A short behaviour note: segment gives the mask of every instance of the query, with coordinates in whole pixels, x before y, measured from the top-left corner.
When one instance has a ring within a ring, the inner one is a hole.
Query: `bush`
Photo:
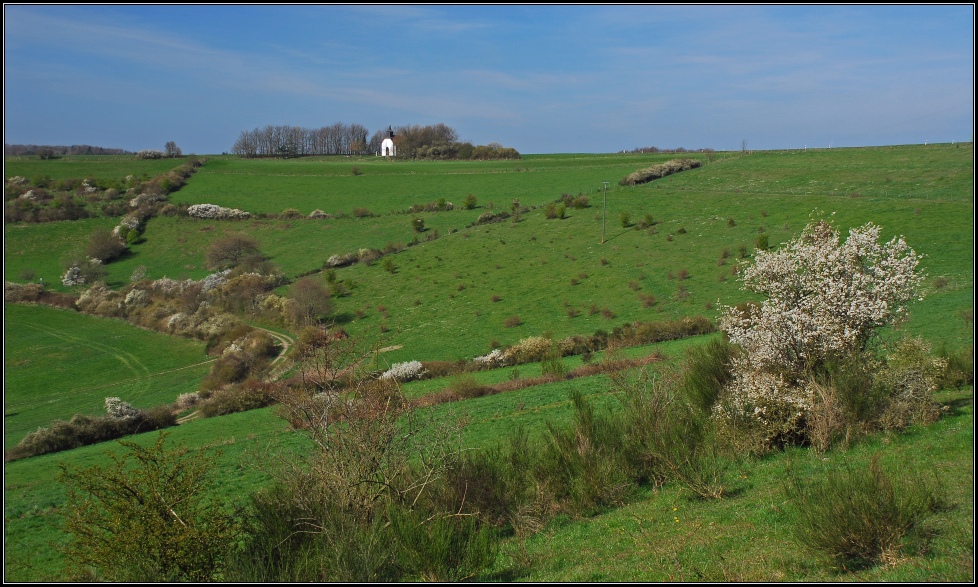
[[[187,209],[188,216],[195,218],[229,220],[246,219],[251,217],[250,213],[237,209],[226,208],[211,204],[199,204],[190,206]]]
[[[648,168],[638,170],[620,180],[619,184],[623,186],[632,186],[651,181],[682,171],[695,168],[701,166],[701,162],[697,160],[685,158],[687,159],[675,159],[659,164],[653,165]]]
[[[5,453],[5,459],[9,461],[44,454],[62,451],[120,438],[128,435],[155,430],[176,425],[176,419],[168,405],[146,410],[138,410],[134,417],[120,418],[109,415],[101,416],[92,416],[77,414],[68,421],[54,420],[48,428],[41,428],[25,436],[20,442]]]
[[[794,535],[800,543],[818,554],[825,555],[844,569],[853,570],[880,562],[895,562],[903,539],[918,530],[925,515],[940,507],[942,499],[935,490],[914,473],[903,471],[888,476],[874,456],[869,468],[847,464],[841,468],[829,469],[805,481],[791,475],[785,492],[796,508]]]
[[[427,373],[423,365],[420,361],[409,361],[407,362],[397,363],[392,366],[380,376],[380,379],[384,379],[402,382],[423,378]]]
[[[631,214],[627,211],[622,211],[620,214],[620,221],[622,228],[627,228],[631,226]]]
[[[670,480],[679,481],[697,496],[704,498],[720,498],[726,490],[725,478],[727,463],[722,454],[722,445],[711,420],[711,413],[700,409],[701,396],[689,396],[690,389],[683,384],[695,375],[689,371],[698,367],[698,359],[687,360],[683,374],[667,373],[661,376],[645,369],[632,376],[620,371],[611,375],[622,406],[618,425],[623,435],[623,453],[628,470],[634,479],[658,485]]]
[[[128,250],[126,244],[119,236],[112,233],[112,231],[107,229],[101,229],[95,231],[90,238],[86,250],[87,257],[97,259],[103,263],[107,263],[119,257]]]
[[[522,320],[516,315],[511,315],[504,320],[504,327],[509,328],[520,326],[522,324]]]
[[[66,485],[68,494],[65,527],[73,541],[63,550],[70,568],[77,575],[91,569],[103,580],[129,582],[207,581],[216,579],[223,568],[237,533],[233,517],[222,511],[220,505],[208,498],[206,477],[213,466],[213,459],[195,454],[191,459],[185,446],[168,450],[164,448],[165,434],[161,433],[155,444],[147,448],[127,441],[119,443],[130,452],[120,457],[110,453],[113,465],[76,470],[63,465],[58,480]]]
[[[734,419],[751,414],[773,443],[803,439],[805,416],[811,409],[816,390],[811,389],[812,380],[832,362],[847,357],[868,358],[864,354],[873,335],[881,327],[906,316],[908,301],[917,298],[922,277],[915,271],[920,259],[901,237],[879,244],[880,229],[872,224],[852,229],[847,240],[841,244],[839,232],[826,222],[808,224],[800,236],[777,252],[758,251],[754,263],[743,270],[745,288],[768,296],[759,307],[726,308],[719,324],[732,341],[745,351],[733,361],[734,378],[727,387],[721,412]],[[857,412],[866,411],[845,397],[845,385],[842,400],[851,404]]]
[[[393,533],[399,546],[398,559],[407,576],[426,581],[441,581],[456,582],[470,579],[493,563],[498,549],[494,531],[474,515],[458,513],[429,516],[427,512],[393,508],[389,515]]]
[[[248,380],[240,384],[213,391],[207,398],[196,402],[201,415],[206,418],[253,410],[273,405],[275,401],[271,385],[252,380]]]
[[[577,391],[570,396],[574,407],[574,423],[572,427],[560,429],[549,423],[546,444],[540,465],[542,474],[553,483],[557,498],[565,500],[565,506],[571,514],[590,515],[619,504],[633,492],[634,486],[631,482],[619,448],[622,444],[622,431],[609,419],[597,416],[592,405]]]
[[[211,270],[218,270],[232,268],[252,259],[261,257],[257,239],[250,235],[242,233],[223,237],[212,242],[205,255],[206,267]]]

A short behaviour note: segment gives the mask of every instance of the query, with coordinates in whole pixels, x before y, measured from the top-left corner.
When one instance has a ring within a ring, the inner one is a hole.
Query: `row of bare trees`
[[[72,155],[114,155],[129,154],[130,152],[123,149],[109,148],[87,145],[74,145],[68,146],[60,145],[56,146],[50,145],[16,144],[4,144],[4,155],[9,156],[37,156],[43,159],[48,159],[59,156]]]
[[[296,157],[310,155],[339,155],[362,154],[368,152],[368,128],[356,123],[347,125],[338,122],[331,125],[315,129],[286,125],[269,125],[249,131],[242,131],[232,148],[232,153],[248,157]]]

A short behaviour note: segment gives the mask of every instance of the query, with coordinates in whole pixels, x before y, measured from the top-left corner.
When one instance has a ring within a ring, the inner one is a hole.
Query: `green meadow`
[[[105,413],[104,397],[120,397],[140,409],[175,401],[178,395],[196,390],[202,377],[208,372],[210,359],[204,354],[204,344],[140,329],[122,321],[98,318],[66,310],[36,305],[4,304],[5,363],[4,368],[4,447],[9,448],[39,427],[46,427],[55,419],[68,420],[74,414],[99,415]]]
[[[71,179],[85,179],[122,180],[131,175],[140,179],[147,179],[164,173],[176,167],[173,159],[138,159],[133,156],[106,156],[81,155],[59,157],[48,160],[41,160],[35,157],[5,157],[5,178],[20,176],[28,179],[47,178],[54,180]]]
[[[332,255],[397,245],[390,267],[379,261],[334,269],[332,275],[349,293],[334,299],[333,321],[392,350],[379,355],[380,369],[398,361],[470,359],[529,336],[589,334],[633,322],[719,315],[722,307],[757,298],[742,289],[736,273],[765,238],[772,248],[794,237],[814,218],[828,218],[842,231],[871,222],[881,226],[884,239],[902,236],[922,257],[926,296],[911,306],[910,319],[887,333],[921,336],[936,348],[974,348],[974,146],[957,144],[681,155],[530,155],[514,162],[411,162],[352,157],[258,160],[212,156],[170,200],[177,203],[212,203],[266,216],[237,222],[169,216],[150,219],[142,240],[108,267],[108,286],[122,288],[137,267],[145,267],[149,278],[202,279],[207,246],[225,235],[247,232],[258,240],[263,254],[291,280],[307,274],[325,284],[324,262]],[[817,456],[802,448],[739,463],[735,491],[724,500],[699,501],[677,486],[640,491],[620,507],[588,519],[559,518],[525,541],[507,537],[494,568],[475,579],[490,581],[973,581],[973,390],[941,393],[947,412],[942,421],[901,434],[877,434],[848,449]],[[128,324],[45,307],[5,304],[5,447],[55,419],[104,412],[103,398],[117,395],[139,407],[171,402],[181,393],[195,390],[209,369],[203,344],[136,329]],[[866,463],[875,454],[889,465],[908,464],[935,476],[947,489],[952,508],[934,518],[930,548],[893,564],[850,573],[832,570],[799,548],[790,535],[791,508],[782,491],[787,470],[813,475],[832,462]],[[105,451],[119,448],[109,443],[5,463],[5,580],[57,580],[62,560],[52,545],[62,543],[64,491],[55,480],[59,462],[81,467],[106,462]],[[266,483],[278,450],[303,450],[305,443],[269,408],[192,422],[170,429],[171,439],[202,453],[219,453],[215,492],[230,503],[242,505],[248,493]],[[465,420],[464,447],[490,448],[520,426],[540,440],[549,424],[571,421],[570,393],[578,391],[602,409],[617,409],[611,380],[601,374],[436,406],[431,410],[436,421]],[[68,222],[5,225],[4,272],[6,281],[21,282],[28,272],[60,292],[62,264],[98,228],[112,228],[119,219],[100,217]],[[152,176],[173,169],[173,162],[79,157],[47,161],[8,157],[4,174],[58,178]],[[704,166],[631,188],[617,185],[628,172],[680,156],[699,158]],[[670,365],[707,336],[622,351],[632,357],[659,351]],[[543,206],[566,194],[587,196],[590,207],[566,209],[564,218],[546,219]],[[475,225],[483,213],[509,211],[514,198],[530,209],[515,220]],[[453,380],[433,379],[403,385],[409,398],[440,391]],[[452,211],[405,213],[409,207],[443,199],[456,205]],[[515,376],[511,368],[472,374],[482,384],[498,383]],[[316,208],[341,218],[274,218],[290,207],[306,216]],[[541,375],[540,364],[516,367],[521,378]],[[469,193],[478,200],[472,211],[460,205]],[[424,218],[425,231],[414,232],[413,217]],[[157,437],[153,432],[135,438],[148,445]],[[370,217],[353,217],[354,208],[368,209]],[[568,369],[581,365],[579,357],[567,357]]]

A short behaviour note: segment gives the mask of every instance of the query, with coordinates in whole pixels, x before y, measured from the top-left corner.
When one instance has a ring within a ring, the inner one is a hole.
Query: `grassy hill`
[[[763,236],[773,248],[798,234],[814,215],[823,214],[844,230],[874,221],[887,239],[901,234],[923,258],[928,296],[911,307],[911,319],[900,329],[953,349],[973,347],[974,231],[973,146],[965,144],[722,154],[698,168],[635,187],[618,187],[617,179],[673,155],[552,155],[505,162],[393,162],[370,158],[314,158],[291,160],[210,159],[170,201],[217,204],[271,215],[293,207],[305,215],[318,208],[342,218],[266,218],[229,222],[172,217],[155,217],[128,255],[108,265],[110,287],[125,285],[136,266],[146,266],[148,277],[203,278],[206,247],[225,234],[247,233],[256,237],[264,254],[290,278],[310,274],[323,281],[322,265],[332,255],[419,241],[392,256],[393,272],[377,261],[334,270],[350,294],[336,299],[335,317],[349,333],[381,338],[396,350],[380,355],[383,362],[469,358],[529,336],[588,334],[632,321],[718,315],[720,306],[747,301],[734,267],[750,258]],[[800,449],[741,465],[743,478],[733,496],[720,502],[694,500],[676,486],[634,496],[623,507],[588,520],[559,519],[525,543],[510,538],[486,580],[576,581],[583,580],[832,580],[841,578],[790,542],[790,513],[780,487],[787,467],[817,476],[821,460]],[[103,397],[116,394],[140,407],[169,401],[194,387],[207,371],[201,345],[141,331],[120,323],[47,308],[5,306],[5,446],[36,427],[77,412],[99,413]],[[973,562],[973,433],[973,394],[969,389],[943,396],[951,412],[940,423],[902,435],[880,435],[828,457],[864,463],[876,452],[889,463],[908,463],[933,473],[947,486],[955,509],[938,517],[933,548],[892,566],[840,577],[846,580],[965,580]],[[82,466],[105,462],[105,446],[92,446],[5,464],[6,580],[56,579],[60,558],[47,544],[59,541],[64,491],[54,480],[60,461]],[[259,464],[268,445],[301,448],[302,443],[269,408],[186,424],[173,430],[172,437],[202,452],[223,451],[216,474],[220,495],[234,504],[269,479]],[[606,408],[615,405],[606,376],[593,376],[435,407],[439,418],[466,416],[465,446],[487,448],[521,424],[542,435],[547,423],[570,420],[570,393],[577,390]],[[67,222],[5,225],[4,279],[17,282],[27,270],[60,290],[61,261],[97,228],[113,227],[118,220],[103,217]],[[162,173],[173,165],[104,158],[51,160],[7,160],[6,175],[70,177]],[[566,193],[588,197],[589,208],[568,208],[564,219],[546,219],[542,206]],[[482,213],[508,211],[514,199],[531,208],[516,221],[474,225]],[[404,386],[411,397],[435,392],[451,382],[433,379]],[[409,207],[442,199],[456,204],[453,211],[406,213]],[[693,340],[655,346],[674,360]],[[512,369],[478,373],[479,381],[498,382],[510,377]],[[468,193],[478,198],[475,210],[461,209]],[[415,234],[410,220],[422,217],[427,231]],[[539,364],[519,367],[523,376],[539,374]],[[647,214],[656,222],[650,229],[638,226]],[[353,208],[366,208],[372,216],[354,217]],[[602,181],[608,181],[606,222]],[[516,315],[520,325],[505,326]]]

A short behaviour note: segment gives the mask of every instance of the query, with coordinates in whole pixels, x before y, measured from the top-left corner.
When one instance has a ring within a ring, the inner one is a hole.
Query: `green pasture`
[[[420,241],[392,257],[393,274],[380,262],[335,270],[350,294],[336,299],[334,318],[351,334],[362,334],[395,349],[379,355],[380,367],[399,361],[466,359],[529,336],[587,334],[632,322],[718,315],[720,308],[753,298],[738,283],[734,266],[750,259],[762,234],[773,247],[796,236],[813,217],[829,218],[840,230],[874,221],[887,239],[901,235],[923,257],[926,297],[911,306],[910,320],[898,329],[953,349],[973,347],[974,269],[973,146],[961,144],[725,154],[705,166],[631,188],[616,185],[622,176],[675,155],[536,155],[505,162],[406,162],[340,157],[276,160],[213,157],[170,199],[176,202],[211,203],[260,212],[370,209],[372,218],[217,221],[162,216],[149,221],[143,241],[108,267],[110,287],[123,287],[137,266],[146,266],[149,278],[203,278],[206,247],[222,236],[243,231],[256,237],[264,254],[291,278],[320,270],[329,255]],[[973,391],[944,393],[950,412],[938,424],[860,441],[851,451],[814,456],[800,449],[737,465],[735,494],[721,501],[699,501],[673,486],[639,495],[623,507],[588,520],[559,519],[524,544],[509,538],[493,571],[477,579],[511,581],[973,581]],[[66,311],[10,304],[5,305],[5,446],[10,446],[30,431],[77,412],[101,413],[104,396],[119,396],[139,407],[173,401],[179,393],[194,390],[208,369],[200,344]],[[937,517],[932,546],[926,553],[854,574],[835,573],[799,549],[790,538],[790,509],[780,490],[787,466],[816,476],[822,463],[847,458],[863,464],[876,453],[888,464],[909,463],[937,475],[954,506]],[[54,479],[59,461],[82,467],[104,462],[109,443],[5,464],[5,579],[15,581],[55,580],[61,563],[49,544],[65,540],[59,529],[64,494]],[[218,495],[237,504],[263,483],[279,449],[302,450],[305,445],[269,408],[185,424],[171,430],[172,438],[200,451],[223,451],[215,474]],[[539,439],[547,422],[569,422],[571,390],[581,392],[603,408],[615,408],[609,379],[603,374],[433,407],[435,419],[468,421],[462,445],[472,448],[490,447],[520,425]],[[17,282],[28,269],[59,291],[63,258],[83,248],[94,229],[114,226],[113,218],[5,227],[4,279]],[[482,212],[507,210],[515,197],[524,205],[541,206],[565,193],[588,195],[592,207],[566,210],[566,218],[547,220],[539,207],[517,221],[470,227]],[[6,175],[85,177],[83,158],[46,161],[7,159]],[[404,208],[444,198],[458,206],[469,192],[478,198],[477,209],[419,214],[428,230],[416,236]],[[472,374],[482,384],[541,374],[537,364]],[[703,337],[624,351],[629,355],[661,350],[671,362]],[[409,397],[436,392],[453,381],[444,379],[405,384]],[[121,178],[152,162],[108,159]],[[657,222],[651,231],[636,227],[647,213]],[[602,181],[609,181],[605,222]],[[580,358],[567,357],[567,369],[580,365]],[[519,316],[519,326],[504,326],[510,316]],[[622,227],[621,212],[630,214],[631,225]],[[156,433],[135,437],[150,444]]]
[[[973,327],[966,314],[973,304],[973,148],[966,144],[771,152],[717,159],[708,165],[635,187],[619,187],[616,178],[668,155],[573,155],[531,156],[516,162],[395,162],[374,158],[315,158],[292,160],[211,159],[173,198],[179,200],[221,178],[227,179],[229,200],[214,203],[254,210],[251,203],[268,200],[260,182],[274,181],[293,194],[312,197],[328,182],[378,182],[345,210],[362,205],[380,215],[370,218],[216,221],[160,216],[149,223],[142,243],[133,246],[129,254],[108,266],[110,286],[122,287],[137,266],[146,266],[148,277],[199,278],[205,276],[204,255],[211,242],[228,234],[245,231],[257,238],[264,253],[290,277],[320,270],[328,256],[420,240],[419,244],[392,256],[394,274],[380,262],[335,270],[351,294],[337,300],[334,318],[350,331],[383,336],[400,349],[384,356],[385,361],[453,359],[484,354],[493,340],[506,345],[529,335],[589,334],[635,320],[670,319],[686,315],[716,316],[720,304],[734,304],[750,298],[737,281],[734,267],[752,254],[758,237],[765,236],[772,247],[795,236],[814,217],[829,218],[842,230],[872,221],[883,227],[884,239],[902,235],[922,255],[929,291],[924,301],[915,304],[907,331],[956,347],[970,345]],[[75,250],[87,233],[112,221],[92,220],[52,225],[7,225],[4,278],[17,281],[26,268],[60,290],[60,258]],[[585,188],[560,187],[559,181],[579,181],[592,186],[589,209],[567,209],[565,219],[547,220],[539,207],[523,215],[520,222],[470,226],[484,211],[507,209],[513,195],[502,183],[521,186],[520,203],[537,205]],[[414,234],[410,214],[386,213],[454,194],[474,193],[480,201],[476,210],[421,213],[427,231]],[[297,206],[305,213],[321,205],[276,200],[270,211]],[[603,178],[611,179],[606,215],[599,189]],[[637,228],[647,213],[657,222],[651,231]],[[523,324],[508,329],[502,324],[515,315]],[[360,177],[348,172],[355,162],[362,169]],[[622,227],[621,213],[630,215],[630,226]],[[417,191],[402,182],[421,182]],[[476,183],[455,189],[459,180]]]
[[[640,493],[630,504],[589,519],[560,519],[522,543],[514,537],[506,542],[494,572],[479,579],[538,582],[875,582],[972,582],[974,578],[974,542],[973,391],[967,390],[943,396],[952,415],[931,426],[914,428],[902,435],[885,434],[866,439],[849,450],[821,454],[805,449],[794,449],[757,461],[746,460],[727,471],[732,495],[719,500],[702,500],[675,486]],[[784,483],[790,473],[804,478],[820,475],[822,471],[848,461],[855,467],[867,467],[875,456],[890,476],[907,469],[921,473],[944,488],[947,506],[926,521],[927,544],[889,563],[854,571],[839,570],[800,547],[793,537],[793,505],[784,495]]]
[[[20,176],[29,180],[46,177],[55,180],[76,178],[83,179],[105,179],[122,180],[130,175],[144,180],[167,172],[181,164],[184,159],[136,159],[133,155],[93,156],[80,155],[59,157],[54,159],[42,160],[36,157],[5,157],[4,168],[5,179]]]
[[[104,414],[104,397],[119,397],[140,409],[175,401],[178,395],[196,390],[201,379],[209,370],[209,359],[203,352],[203,344],[137,328],[122,321],[98,318],[71,311],[36,305],[4,304],[4,446],[8,448],[39,427],[46,427],[55,419],[69,420],[76,413],[95,415]]]
[[[459,208],[467,194],[473,194],[484,209],[494,206],[498,210],[507,210],[515,198],[525,205],[540,205],[558,198],[564,193],[585,194],[593,198],[603,187],[602,180],[615,185],[620,178],[642,167],[678,156],[658,154],[654,155],[533,155],[514,161],[398,161],[375,157],[316,157],[288,160],[268,159],[212,158],[179,193],[173,195],[171,200],[193,204],[208,203],[260,213],[276,214],[292,207],[307,215],[317,208],[332,214],[351,213],[354,208],[366,208],[377,215],[406,210],[415,204],[435,202],[442,198]],[[707,160],[704,154],[689,154],[690,157]],[[353,167],[358,167],[360,175],[353,175]]]

